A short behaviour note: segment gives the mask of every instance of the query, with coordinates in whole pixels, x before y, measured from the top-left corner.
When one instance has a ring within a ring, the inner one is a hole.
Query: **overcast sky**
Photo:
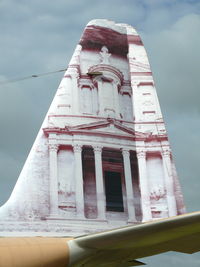
[[[0,82],[6,81],[15,78],[62,69],[67,67],[69,60],[86,24],[93,18],[105,18],[133,25],[138,31],[142,38],[149,57],[160,102],[171,144],[174,158],[185,199],[185,203],[188,211],[200,210],[200,106],[200,1],[196,0],[85,0],[42,0],[19,0],[0,0]],[[15,83],[0,85],[0,204],[6,201],[12,190],[49,106],[59,84],[62,74],[56,74],[39,78],[31,79]],[[188,255],[173,253],[151,257],[143,260],[150,267],[176,267],[180,265],[184,267],[199,267],[200,261],[200,253]]]

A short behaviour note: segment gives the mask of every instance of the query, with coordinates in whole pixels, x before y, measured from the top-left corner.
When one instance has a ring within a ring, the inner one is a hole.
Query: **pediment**
[[[131,128],[126,126],[114,119],[108,119],[106,120],[105,120],[93,123],[79,125],[71,127],[68,128],[68,131],[76,131],[85,132],[96,133],[107,134],[120,135],[124,137],[138,137],[143,138],[147,137],[147,134],[142,133],[134,131],[135,130]]]

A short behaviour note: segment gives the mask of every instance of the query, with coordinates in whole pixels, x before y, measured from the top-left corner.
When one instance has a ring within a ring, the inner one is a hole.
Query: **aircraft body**
[[[145,265],[137,259],[170,251],[174,251],[178,252],[191,254],[200,250],[200,212],[192,213],[146,223],[135,226],[129,226],[100,233],[74,238],[56,237],[9,237],[0,239],[0,267],[35,267],[78,266],[92,267],[94,266],[123,267]]]

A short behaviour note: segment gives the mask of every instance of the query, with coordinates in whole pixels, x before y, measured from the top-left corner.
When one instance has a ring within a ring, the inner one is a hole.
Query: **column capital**
[[[137,150],[136,153],[137,153],[137,157],[138,159],[141,158],[146,158],[146,151],[144,150]]]
[[[168,148],[164,148],[166,149],[163,149],[161,153],[163,157],[170,157],[171,153],[171,150]]]
[[[137,81],[131,80],[131,84],[134,89],[138,89],[138,85],[139,83]]]
[[[82,145],[80,144],[74,144],[73,147],[73,151],[76,153],[81,153],[82,151]]]
[[[48,146],[50,151],[57,151],[59,146],[58,144],[49,144]]]
[[[77,67],[73,65],[69,65],[70,69],[70,75],[72,79],[78,79],[80,75],[79,74],[76,68]]]
[[[122,155],[125,156],[130,156],[130,150],[127,148],[122,148],[121,151],[122,151]]]
[[[100,145],[96,146],[93,146],[94,153],[97,154],[95,153],[100,153],[101,155],[103,147],[104,146],[98,146]]]
[[[113,78],[112,83],[117,86],[120,84],[120,81],[116,79],[114,79]]]

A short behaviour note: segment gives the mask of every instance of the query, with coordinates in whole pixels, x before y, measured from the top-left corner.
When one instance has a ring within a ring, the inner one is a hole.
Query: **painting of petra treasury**
[[[0,209],[0,230],[2,235],[10,231],[22,233],[30,232],[45,235],[52,233],[61,234],[66,233],[70,236],[74,236],[101,231],[130,224],[137,224],[157,219],[181,214],[185,212],[182,194],[172,156],[165,127],[158,100],[155,86],[146,52],[140,37],[134,28],[126,24],[119,24],[106,20],[93,20],[88,23],[72,56],[71,60],[58,88],[55,96],[11,195],[9,199]]]

